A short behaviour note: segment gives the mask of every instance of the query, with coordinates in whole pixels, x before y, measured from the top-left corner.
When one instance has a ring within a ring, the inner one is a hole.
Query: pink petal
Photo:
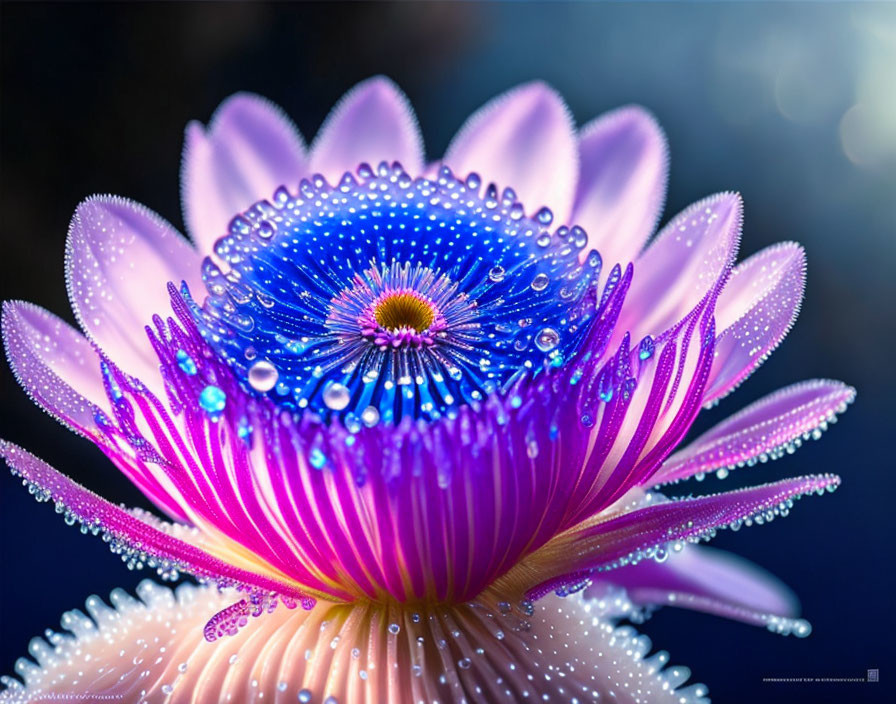
[[[422,140],[416,118],[408,99],[390,79],[378,76],[359,83],[341,98],[322,126],[311,147],[310,166],[311,173],[319,173],[335,184],[346,171],[355,171],[362,162],[375,167],[381,162],[400,162],[406,171],[414,176],[421,173],[424,165]]]
[[[635,259],[654,230],[662,209],[668,177],[668,147],[662,131],[653,116],[640,107],[633,106],[620,109],[597,118],[582,129],[579,137],[580,175],[571,222],[583,227],[589,235],[589,247],[599,250],[606,269],[616,263],[625,264]]]
[[[743,210],[741,197],[735,193],[722,193],[697,202],[675,217],[662,229],[655,240],[635,262],[633,282],[620,318],[619,330],[629,330],[635,340],[647,334],[658,335],[684,318],[727,273],[734,260],[739,242]]]
[[[855,389],[837,381],[813,380],[792,385],[763,398],[720,423],[669,458],[653,479],[653,483],[665,483],[721,469],[726,470],[758,461],[765,461],[791,451],[804,439],[820,437],[821,432],[854,400]]]
[[[792,591],[774,576],[752,563],[727,552],[703,546],[687,546],[679,553],[674,552],[663,562],[647,560],[611,571],[600,577],[600,583],[611,583],[625,588],[628,598],[637,605],[667,605],[703,611],[757,625],[773,625],[784,619],[791,619],[798,614],[798,603]],[[600,590],[602,585],[598,584],[586,591],[587,596]]]
[[[95,413],[109,407],[101,376],[99,358],[85,337],[66,323],[40,307],[26,302],[17,301],[3,303],[2,327],[4,344],[9,363],[17,379],[32,399],[52,416],[77,432],[95,436]]]
[[[718,301],[718,328],[721,332],[717,345],[717,353],[706,395],[706,402],[711,403],[729,393],[747,378],[775,349],[795,322],[802,301],[805,283],[805,252],[797,243],[785,242],[766,248],[743,262],[735,268]]]
[[[202,578],[219,579],[228,584],[274,592],[286,596],[303,599],[307,596],[293,584],[243,570],[229,565],[171,534],[173,527],[161,521],[153,520],[154,525],[103,499],[60,473],[38,458],[13,444],[0,440],[0,455],[14,472],[33,488],[38,500],[52,500],[58,507],[62,506],[68,517],[91,529],[101,532],[114,542],[113,549],[120,547],[133,551],[134,560],[145,562],[152,558],[162,565],[181,570]]]
[[[536,213],[543,205],[553,210],[555,223],[567,222],[572,207],[578,176],[578,153],[572,117],[561,97],[551,87],[539,82],[525,84],[491,100],[468,119],[453,139],[443,160],[462,178],[471,172],[479,173],[485,183],[493,182],[499,186],[513,188],[528,213]]]
[[[21,704],[57,699],[181,704],[203,702],[311,702],[315,704],[417,704],[421,702],[562,702],[671,703],[706,704],[706,688],[698,684],[678,689],[690,672],[684,667],[663,668],[667,655],[648,656],[652,643],[629,628],[616,628],[602,618],[595,605],[579,597],[549,597],[535,606],[530,617],[517,608],[505,613],[493,603],[453,606],[418,604],[410,607],[364,602],[351,606],[322,603],[310,611],[281,609],[252,620],[238,634],[217,643],[206,643],[201,632],[206,620],[234,599],[234,593],[186,584],[173,591],[146,580],[136,588],[141,602],[119,589],[112,592],[110,607],[94,595],[87,600],[87,615],[75,609],[61,619],[66,633],[32,640],[28,652],[34,660],[19,659],[15,670],[25,684],[6,678],[12,697]]]
[[[146,496],[171,516],[184,518],[183,510],[165,487],[164,471],[155,465],[142,462],[135,456],[132,447],[114,442],[98,424],[97,416],[109,417],[111,408],[102,379],[99,356],[84,336],[50,313],[33,304],[22,302],[5,302],[3,308],[3,334],[8,360],[19,382],[34,401],[55,418],[76,432],[85,436],[95,443]]]
[[[295,187],[307,173],[307,159],[302,138],[297,129],[279,107],[261,97],[240,92],[224,101],[214,114],[207,130],[199,122],[192,122],[187,129],[184,148],[181,177],[182,197],[187,226],[201,254],[209,254],[216,240],[227,233],[227,227],[231,219],[257,201],[270,197],[278,186]]]
[[[152,315],[166,315],[171,311],[166,283],[186,281],[193,291],[201,291],[200,258],[188,243],[164,220],[139,204],[113,196],[94,196],[78,206],[71,224],[66,247],[66,272],[69,296],[76,316],[85,332],[107,355],[132,374],[142,377],[146,384],[158,383],[158,362],[144,331],[145,326],[152,323]]]
[[[694,498],[675,499],[631,511],[589,526],[570,536],[570,545],[561,550],[567,555],[561,576],[549,580],[529,590],[530,597],[535,598],[568,584],[575,583],[595,573],[635,564],[669,548],[676,541],[693,541],[711,538],[717,529],[765,522],[789,512],[793,500],[810,493],[822,493],[835,490],[841,481],[836,475],[826,474],[793,478],[744,489]]]

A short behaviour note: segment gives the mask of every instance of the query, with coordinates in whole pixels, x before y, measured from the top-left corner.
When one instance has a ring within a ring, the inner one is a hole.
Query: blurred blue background
[[[63,247],[68,221],[77,201],[94,192],[112,192],[140,200],[180,225],[178,174],[183,127],[190,118],[208,119],[219,100],[238,90],[258,91],[284,106],[309,140],[335,100],[357,81],[376,73],[389,74],[406,91],[417,109],[430,158],[440,155],[466,116],[493,95],[527,79],[544,78],[565,96],[579,124],[622,103],[638,102],[652,110],[666,129],[671,149],[671,177],[665,219],[703,195],[726,189],[740,190],[747,202],[742,257],[783,238],[800,240],[808,250],[809,280],[803,311],[787,341],[740,391],[698,421],[698,430],[783,384],[815,376],[842,378],[859,388],[858,402],[821,440],[778,462],[736,472],[724,482],[710,477],[699,489],[721,489],[815,471],[838,471],[845,483],[833,496],[804,501],[787,520],[733,534],[723,532],[715,543],[761,563],[795,588],[815,632],[800,641],[703,615],[665,608],[644,625],[645,632],[708,685],[715,701],[824,702],[892,701],[896,576],[893,568],[894,458],[896,199],[896,4],[439,4],[238,4],[64,5],[4,3],[0,9],[0,297],[33,300],[71,320],[63,280]],[[115,586],[133,587],[145,574],[129,573],[99,540],[82,537],[8,478],[0,478],[0,586],[0,671],[9,673],[28,641],[93,592],[105,596]],[[0,376],[2,435],[30,448],[64,471],[111,499],[149,507],[100,454],[41,414],[6,372]],[[765,684],[762,677],[864,677],[867,668],[880,668],[881,684]]]

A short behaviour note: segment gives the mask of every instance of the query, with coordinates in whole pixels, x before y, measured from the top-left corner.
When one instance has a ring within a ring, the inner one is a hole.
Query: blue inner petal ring
[[[321,176],[302,183],[296,196],[280,187],[271,201],[261,201],[232,221],[229,233],[216,243],[217,260],[205,259],[202,273],[209,294],[201,305],[182,290],[203,337],[236,373],[250,393],[265,394],[286,407],[311,410],[326,418],[337,413],[349,426],[368,421],[397,421],[404,417],[433,419],[506,386],[521,373],[538,371],[546,363],[560,364],[572,354],[594,307],[601,262],[595,251],[581,264],[579,255],[587,239],[580,227],[548,229],[553,215],[545,208],[529,219],[511,189],[483,188],[476,173],[460,181],[445,167],[436,179],[412,178],[398,166],[381,164],[375,172],[364,165],[332,187]]]

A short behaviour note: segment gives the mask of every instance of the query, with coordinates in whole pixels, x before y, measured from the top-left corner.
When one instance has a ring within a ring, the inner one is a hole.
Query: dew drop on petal
[[[218,413],[224,409],[226,404],[226,395],[221,389],[213,385],[209,385],[204,388],[199,397],[199,403],[202,409],[209,413]]]
[[[326,406],[332,410],[338,411],[346,408],[350,404],[351,396],[349,389],[344,385],[337,383],[332,383],[323,391],[323,400]]]
[[[536,275],[533,280],[531,284],[531,288],[536,291],[542,291],[546,289],[549,283],[549,279],[548,275],[542,272]]]
[[[377,408],[373,406],[367,406],[361,414],[361,419],[365,426],[372,427],[378,423],[380,418],[380,414]]]
[[[251,387],[257,391],[266,392],[274,388],[278,380],[279,374],[275,366],[266,360],[260,360],[252,365],[249,370],[248,375],[248,380]]]
[[[538,334],[535,339],[535,343],[538,349],[544,352],[549,352],[558,346],[560,339],[559,333],[555,329],[548,327],[544,327]]]

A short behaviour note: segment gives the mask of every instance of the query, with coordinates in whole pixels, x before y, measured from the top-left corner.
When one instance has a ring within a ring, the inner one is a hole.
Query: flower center
[[[435,313],[431,304],[411,292],[398,292],[387,295],[375,307],[374,312],[375,320],[382,328],[392,331],[396,331],[406,328],[410,328],[420,333],[429,329],[435,319]]]
[[[381,164],[375,172],[365,165],[333,186],[320,177],[302,182],[296,195],[282,188],[233,219],[228,234],[216,242],[215,252],[224,267],[206,259],[202,275],[209,295],[201,304],[183,293],[202,336],[235,373],[250,393],[266,395],[278,404],[296,410],[308,409],[326,418],[337,414],[348,427],[408,417],[427,420],[456,413],[458,405],[482,400],[527,372],[536,373],[546,364],[560,365],[574,352],[595,307],[601,262],[596,251],[579,261],[587,238],[581,229],[562,226],[550,232],[552,214],[544,208],[530,219],[510,188],[502,193],[473,174],[460,181],[446,168],[435,179],[413,178],[396,165]]]

